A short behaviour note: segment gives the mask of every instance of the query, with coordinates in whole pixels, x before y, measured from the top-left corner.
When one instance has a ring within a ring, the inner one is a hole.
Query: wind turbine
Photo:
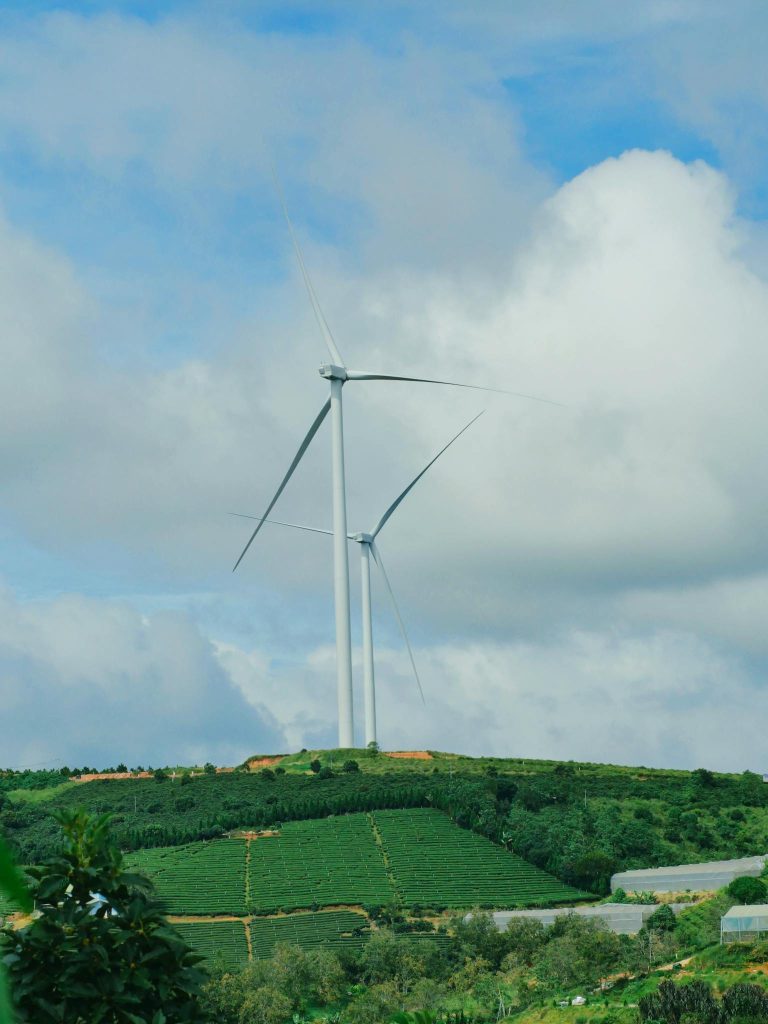
[[[436,454],[389,506],[369,532],[349,533],[347,538],[360,544],[361,564],[363,655],[364,679],[365,737],[366,746],[377,739],[376,724],[376,710],[371,589],[370,560],[371,555],[380,570],[393,607],[394,613],[407,649],[421,698],[424,703],[424,696],[414,656],[404,623],[376,541],[377,537],[392,515],[414,487],[440,457],[483,413],[481,412],[471,420]],[[333,536],[333,531],[255,516],[232,513],[240,517],[256,520],[261,524],[266,522],[299,530]]]
[[[472,384],[349,369],[344,362],[316,296],[279,184],[276,179],[276,186],[293,246],[313,312],[332,362],[320,366],[320,375],[330,383],[330,395],[311,425],[278,488],[252,533],[233,568],[233,573],[239,565],[289,481],[326,416],[331,411],[334,562],[334,587],[339,747],[354,747],[349,577],[343,425],[342,386],[350,381],[382,380],[442,384],[475,390],[490,391],[556,404],[547,399]]]

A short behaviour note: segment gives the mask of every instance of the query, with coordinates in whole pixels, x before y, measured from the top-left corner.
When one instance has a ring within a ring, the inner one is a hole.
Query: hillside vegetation
[[[113,831],[121,847],[127,850],[176,845],[212,838],[234,829],[259,829],[291,821],[315,819],[346,813],[424,807],[443,809],[460,826],[478,832],[573,886],[595,892],[606,891],[609,875],[616,870],[760,853],[768,849],[768,788],[754,772],[737,775],[520,759],[474,758],[433,752],[425,759],[398,759],[358,750],[300,752],[263,769],[216,774],[214,770],[175,777],[62,783],[62,774],[50,772],[0,774],[0,826],[24,863],[40,860],[56,847],[56,829],[50,811],[73,806],[114,814]],[[359,770],[342,770],[352,760]]]

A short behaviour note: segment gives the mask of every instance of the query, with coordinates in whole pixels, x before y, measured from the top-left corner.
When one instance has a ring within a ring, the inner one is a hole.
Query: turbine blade
[[[304,260],[303,254],[293,227],[282,188],[275,169],[273,168],[272,173],[275,186],[289,233],[316,321],[333,363],[339,366],[344,366],[343,360],[321,307]]]
[[[563,403],[538,396],[495,388],[463,383],[432,379],[376,373],[370,373],[366,371],[352,370],[347,369],[347,380],[384,380],[429,383],[466,388],[476,390],[480,390],[519,397],[548,404],[564,407]]]
[[[370,548],[375,561],[381,572],[392,603],[394,613],[407,648],[419,692],[423,703],[426,705],[425,699],[413,653],[404,623],[399,610],[392,588],[384,567],[379,550],[373,541],[371,541]]]
[[[329,530],[309,527],[303,525],[276,520],[269,518],[230,512],[229,515],[252,520],[256,520],[260,522],[273,524],[309,532],[324,534],[329,536],[333,536],[333,532]]]
[[[444,452],[483,414],[484,410],[479,413],[461,429],[431,460],[411,482],[392,504],[388,508],[371,532],[371,537],[375,538],[399,505],[416,484]]]
[[[330,399],[328,399],[313,422],[301,444],[282,481],[266,510],[263,518],[257,525],[234,566],[232,572],[236,570],[253,541],[263,525],[263,519],[268,516],[284,489],[304,454],[330,409]]]

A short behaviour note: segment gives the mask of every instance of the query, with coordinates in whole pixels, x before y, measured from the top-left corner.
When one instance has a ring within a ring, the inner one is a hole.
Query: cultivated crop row
[[[278,943],[294,944],[306,949],[321,946],[329,947],[338,951],[342,949],[359,949],[367,936],[368,921],[364,915],[348,911],[329,911],[316,913],[302,913],[273,918],[254,918],[250,925],[252,951],[255,958],[269,957]]]
[[[180,847],[160,848],[140,851],[127,857],[129,867],[150,877],[154,884],[157,897],[162,900],[169,914],[244,914],[246,910],[245,901],[246,858],[247,847],[245,840],[222,839],[206,843],[195,843]]]
[[[499,908],[574,901],[588,897],[476,833],[459,828],[444,814],[432,808],[397,811],[377,811],[372,816],[379,831],[400,896],[405,903],[422,903],[461,908],[479,905]]]
[[[219,965],[228,969],[236,968],[248,962],[248,948],[245,923],[238,921],[213,921],[209,922],[192,922],[176,923],[174,926],[194,951],[208,960],[211,965]]]
[[[391,902],[394,894],[386,873],[381,851],[376,842],[367,816],[361,813],[323,819],[284,823],[278,837],[266,837],[250,842],[250,906],[256,910],[269,911],[280,908],[293,909],[336,904],[379,904]]]

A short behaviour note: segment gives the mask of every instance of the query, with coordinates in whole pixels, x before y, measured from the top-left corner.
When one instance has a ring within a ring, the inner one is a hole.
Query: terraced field
[[[212,921],[208,922],[178,922],[173,925],[189,945],[210,963],[230,969],[244,965],[248,960],[248,945],[246,935],[246,924],[242,921]]]
[[[588,897],[473,832],[459,828],[444,814],[431,808],[360,813],[284,823],[279,835],[248,839],[224,839],[178,847],[144,850],[127,857],[129,866],[152,877],[157,893],[172,915],[241,915],[286,911],[387,904],[398,898],[404,903],[451,908],[469,908],[479,905],[500,908],[574,902]]]
[[[590,898],[588,894],[578,891],[475,833],[459,828],[443,813],[429,808],[409,811],[376,811],[372,816],[380,835],[402,902],[460,908],[478,905],[499,908],[577,901]]]
[[[350,911],[328,911],[312,913],[301,913],[272,918],[254,918],[249,925],[254,958],[269,957],[278,943],[296,944],[304,948],[311,948],[321,946],[336,949],[359,949],[366,940],[368,933],[368,920],[364,915]]]
[[[351,814],[325,819],[285,823],[278,837],[261,838],[250,842],[250,906],[257,910],[297,909],[327,905],[385,904],[392,901],[394,894],[379,847],[376,842],[368,815]]]
[[[209,842],[195,843],[183,846],[158,848],[139,851],[128,856],[125,861],[129,869],[148,875],[153,881],[158,898],[163,901],[169,914],[178,915],[234,914],[241,915],[246,912],[246,863],[247,845],[245,840],[223,839]]]

